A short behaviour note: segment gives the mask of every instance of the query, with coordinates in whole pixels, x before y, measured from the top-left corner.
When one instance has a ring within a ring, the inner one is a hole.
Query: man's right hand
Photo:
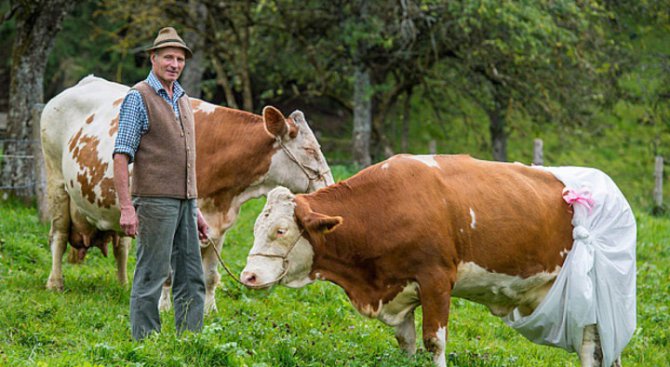
[[[114,182],[120,210],[121,213],[119,223],[126,235],[133,237],[137,234],[138,226],[138,220],[136,212],[131,200],[131,197],[129,191],[129,156],[126,154],[114,154]]]
[[[130,205],[121,207],[120,225],[125,234],[129,236],[134,238],[136,236],[138,227],[138,218],[134,206]]]

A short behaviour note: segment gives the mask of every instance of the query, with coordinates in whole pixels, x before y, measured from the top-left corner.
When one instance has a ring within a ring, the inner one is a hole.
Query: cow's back
[[[460,263],[475,262],[481,267],[490,271],[524,277],[544,271],[552,272],[564,262],[560,252],[571,248],[571,214],[561,195],[563,185],[549,173],[519,164],[480,161],[466,156],[418,156],[400,155],[368,168],[340,184],[305,196],[313,211],[344,217],[341,228],[331,234],[341,248],[340,252],[355,259],[408,259],[403,263],[407,272],[414,273],[432,265],[456,266]]]
[[[465,263],[471,261],[490,271],[526,277],[542,272],[553,272],[562,265],[565,253],[572,247],[572,210],[562,198],[563,184],[549,172],[520,164],[504,163],[477,160],[467,157],[456,157],[442,161],[445,186],[450,193],[449,198],[452,204],[451,216],[452,230],[456,236],[456,244],[460,260]]]
[[[76,132],[88,125],[93,127],[92,121],[87,123],[86,119],[91,115],[98,116],[98,121],[102,121],[102,114],[106,114],[109,119],[105,122],[109,123],[118,114],[120,103],[128,91],[128,87],[93,76],[87,76],[76,85],[61,92],[47,103],[42,114],[41,124],[43,147],[50,158],[60,155]]]

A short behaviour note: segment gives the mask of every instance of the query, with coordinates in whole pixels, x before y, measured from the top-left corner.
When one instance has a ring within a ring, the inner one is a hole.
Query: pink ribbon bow
[[[579,190],[565,188],[562,194],[565,201],[569,204],[574,206],[575,203],[583,205],[587,208],[590,214],[595,204],[595,203],[588,188],[582,188]]]

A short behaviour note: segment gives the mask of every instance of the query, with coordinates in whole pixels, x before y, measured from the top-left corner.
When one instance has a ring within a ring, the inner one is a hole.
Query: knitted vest
[[[138,149],[135,154],[131,191],[133,196],[167,197],[182,199],[187,199],[197,198],[197,191],[195,171],[195,143],[194,118],[188,97],[184,94],[178,101],[180,116],[176,117],[170,104],[157,94],[155,90],[145,82],[141,82],[132,87],[139,92],[143,99],[149,123],[149,131],[142,136]]]

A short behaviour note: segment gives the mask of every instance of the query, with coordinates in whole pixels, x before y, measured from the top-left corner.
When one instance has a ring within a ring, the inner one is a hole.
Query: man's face
[[[185,65],[185,52],[183,49],[174,47],[167,47],[158,50],[152,53],[151,58],[152,68],[154,73],[158,78],[159,80],[170,83],[175,82],[179,77]]]

